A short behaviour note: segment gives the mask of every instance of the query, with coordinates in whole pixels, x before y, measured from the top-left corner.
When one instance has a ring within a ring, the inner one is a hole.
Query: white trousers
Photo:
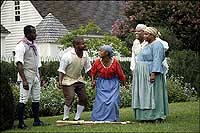
[[[40,82],[38,78],[39,77],[35,77],[34,79],[30,81],[30,80],[28,81],[29,85],[29,90],[25,90],[23,87],[23,83],[21,81],[20,84],[20,97],[19,102],[22,103],[26,104],[27,103],[30,96],[31,96],[32,100],[32,102],[39,102],[40,98],[40,90],[41,92]]]

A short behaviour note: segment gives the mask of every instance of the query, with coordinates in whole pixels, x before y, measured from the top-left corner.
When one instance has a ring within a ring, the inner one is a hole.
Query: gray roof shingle
[[[43,18],[50,12],[58,19],[59,19],[61,23],[63,23],[68,30],[72,30],[77,28],[88,23],[90,20],[94,22],[96,24],[105,32],[110,32],[113,24],[115,20],[121,18],[126,17],[122,14],[124,13],[122,7],[125,2],[126,1],[31,1],[34,6],[38,11]]]
[[[57,41],[58,41],[58,39],[62,37],[69,32],[63,24],[56,18],[50,13],[36,26],[37,36],[37,37],[36,41],[38,42],[49,43],[53,43]]]

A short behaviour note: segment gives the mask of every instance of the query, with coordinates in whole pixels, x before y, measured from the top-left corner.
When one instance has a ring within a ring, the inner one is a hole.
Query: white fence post
[[[47,62],[52,61],[59,61],[59,57],[55,57],[50,56],[46,57],[41,57],[41,61]],[[1,61],[11,62],[14,61],[14,56],[2,56],[1,59]],[[130,63],[131,57],[120,57],[116,56],[118,57],[114,57],[120,61],[129,61]],[[99,57],[90,57],[90,60],[93,61]]]

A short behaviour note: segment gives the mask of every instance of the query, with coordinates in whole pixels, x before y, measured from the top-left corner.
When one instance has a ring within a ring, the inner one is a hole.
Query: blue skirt
[[[120,95],[119,97],[120,91],[120,86],[119,79],[116,77],[115,77],[111,79],[107,79],[100,77],[98,77],[96,83],[96,94],[95,101],[93,105],[93,108],[91,118],[92,121],[119,121],[119,111]]]

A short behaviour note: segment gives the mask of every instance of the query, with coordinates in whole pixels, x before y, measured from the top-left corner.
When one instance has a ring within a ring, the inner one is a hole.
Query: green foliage
[[[128,91],[124,86],[121,86],[120,93],[120,108],[125,107],[131,107],[132,97],[132,85],[130,81],[129,87]]]
[[[184,83],[190,83],[192,87],[196,88],[195,89],[198,93],[199,96],[200,92],[200,60],[200,56],[194,52],[190,50],[191,51],[173,51],[169,53],[169,59],[170,57],[169,64],[169,71],[168,73],[169,77],[173,75],[175,77],[184,77],[183,79]]]
[[[170,3],[172,13],[168,19],[168,22],[172,31],[176,34],[177,38],[184,42],[184,49],[188,50],[189,49],[198,52],[200,51],[200,40],[199,38],[200,34],[199,30],[200,26],[200,2],[198,1],[175,1]]]
[[[131,83],[132,79],[132,73],[130,69],[130,62],[128,61],[119,61],[119,62],[126,77],[127,82]]]
[[[183,42],[181,40],[177,39],[176,35],[167,27],[159,26],[155,28],[159,29],[160,33],[161,33],[161,37],[160,38],[168,42],[169,48],[167,52],[175,50],[180,50],[184,49]]]
[[[185,90],[183,82],[181,78],[171,76],[171,77],[168,78],[167,83],[168,95],[168,99],[169,103],[176,102],[184,102],[188,100],[188,99],[192,96],[188,94],[188,95],[185,93],[186,89]]]
[[[17,69],[15,65],[14,66],[14,62],[9,63],[4,61],[0,61],[1,69],[1,76],[0,74],[1,78],[1,82],[2,84],[5,80],[5,82],[14,81],[16,82],[17,78]]]
[[[170,15],[172,11],[171,12],[171,8],[169,4],[169,1],[128,1],[125,6],[124,8],[125,12],[125,15],[128,17],[134,15],[136,23],[139,23],[144,22],[148,25],[161,26],[167,25],[167,21],[166,20]]]
[[[177,39],[181,41],[183,43],[179,43],[175,45],[182,45],[180,46],[175,46],[178,48],[182,48],[178,50],[189,49],[198,52],[200,51],[200,38],[199,40],[200,33],[198,29],[200,28],[200,18],[199,20],[200,14],[200,2],[198,1],[128,1],[125,5],[124,9],[126,14],[127,18],[131,18],[130,17],[134,18],[135,23],[134,24],[140,23],[144,23],[149,26],[159,27],[167,27],[173,32]],[[128,29],[134,28],[137,25],[131,25],[135,26]]]
[[[83,26],[83,25],[78,28],[80,29],[73,30],[68,34],[67,34],[62,38],[58,41],[65,46],[64,47],[64,48],[72,46],[72,42],[74,37],[81,35],[86,35],[90,33],[99,33],[101,30],[99,27],[92,22],[90,22],[85,26]]]
[[[57,82],[55,78],[48,78],[48,83],[47,81],[41,89],[40,107],[40,116],[51,116],[61,114],[61,113],[63,110],[63,104],[64,100],[63,98],[63,94],[61,90],[57,88]],[[31,100],[31,96],[27,103],[25,109],[25,117],[32,117],[32,111],[31,107],[32,103]],[[19,98],[19,86],[18,86],[15,84],[11,84],[12,91],[14,98],[18,100]],[[14,107],[17,107],[18,103],[18,101],[17,101]],[[17,109],[16,111],[16,116],[17,114]]]
[[[123,42],[119,39],[114,36],[112,36],[108,34],[104,34],[103,38],[88,38],[85,42],[86,45],[88,49],[89,55],[93,57],[98,56],[98,53],[100,46],[107,44],[108,44],[112,45],[113,49],[115,53],[115,54],[119,54],[123,56],[127,56],[131,54],[127,47],[125,46],[124,42]],[[74,30],[64,36],[64,37],[59,40],[60,43],[64,45],[63,49],[64,48],[71,47],[72,45],[72,41],[75,36],[88,35],[91,33],[98,33],[102,30],[92,22],[89,22],[87,25],[83,26],[76,30]]]
[[[41,76],[44,81],[48,81],[48,78],[53,77],[59,76],[58,75],[58,71],[57,71],[59,67],[59,61],[51,61],[47,62],[42,62],[42,65],[40,69],[41,73]]]
[[[12,128],[13,124],[14,124],[15,116],[15,100],[12,93],[10,85],[6,82],[3,82],[3,80],[1,80],[0,95],[0,99],[1,103],[0,101],[1,106],[0,113],[0,131]]]
[[[40,107],[40,112],[41,116],[52,116],[60,114],[63,112],[64,99],[62,90],[58,89],[57,84],[57,83],[56,79],[51,77],[50,79],[49,77],[49,82],[46,83],[42,88],[41,94]]]

